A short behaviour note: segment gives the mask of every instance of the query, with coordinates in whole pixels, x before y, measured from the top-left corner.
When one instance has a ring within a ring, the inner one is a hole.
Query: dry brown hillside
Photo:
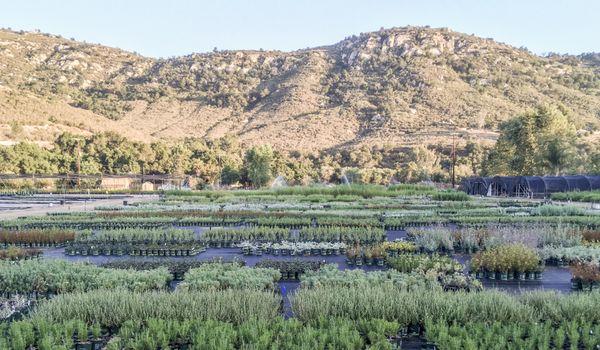
[[[569,109],[580,129],[596,130],[600,122],[600,60],[596,54],[542,57],[492,40],[441,29],[408,27],[388,29],[347,38],[334,45],[290,52],[258,51],[224,51],[164,59],[149,58],[117,49],[74,41],[51,35],[0,30],[0,142],[7,143],[25,138],[47,143],[64,130],[86,134],[110,129],[136,140],[174,139],[192,136],[214,138],[228,134],[237,135],[244,144],[270,143],[280,148],[302,150],[350,147],[365,144],[392,144],[397,146],[434,142],[447,138],[451,123],[478,139],[494,139],[498,122],[542,103],[562,103]]]

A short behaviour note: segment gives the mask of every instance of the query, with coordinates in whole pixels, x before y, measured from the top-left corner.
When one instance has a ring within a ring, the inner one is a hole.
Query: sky
[[[414,25],[449,28],[457,31],[497,40],[518,47],[523,46],[538,54],[551,52],[575,54],[600,51],[600,0],[361,0],[199,0],[195,1],[173,0],[0,0],[0,27],[16,30],[39,30],[69,38],[116,47],[154,57],[168,57],[222,49],[271,49],[287,51],[335,43],[349,36],[384,28]]]

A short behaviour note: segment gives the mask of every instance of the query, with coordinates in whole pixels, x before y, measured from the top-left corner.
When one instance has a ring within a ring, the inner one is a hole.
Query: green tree
[[[244,166],[247,173],[247,177],[252,186],[257,187],[262,187],[267,185],[273,178],[271,167],[274,159],[274,153],[270,145],[263,145],[259,146],[255,146],[251,148],[245,153]]]
[[[540,106],[533,111],[516,117],[505,122],[500,125],[500,135],[494,148],[489,154],[484,165],[486,174],[513,175],[541,175],[550,173],[559,174],[572,167],[575,163],[573,155],[577,139],[576,130],[565,109],[560,106]]]
[[[230,164],[226,164],[221,171],[220,178],[221,184],[226,185],[231,185],[237,183],[241,180],[241,172],[239,168],[234,166]]]

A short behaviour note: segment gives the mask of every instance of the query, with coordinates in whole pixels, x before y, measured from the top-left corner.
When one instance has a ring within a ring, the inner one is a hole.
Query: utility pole
[[[452,135],[452,166],[451,170],[452,182],[452,187],[454,190],[455,186],[455,176],[456,156],[456,129],[454,128]]]
[[[144,181],[144,167],[145,161],[142,161],[140,165],[141,167],[141,172],[140,187],[140,191],[143,187]]]
[[[78,141],[77,152],[76,168],[77,174],[77,184],[78,190],[81,189],[80,177],[81,173],[81,146],[79,142]]]

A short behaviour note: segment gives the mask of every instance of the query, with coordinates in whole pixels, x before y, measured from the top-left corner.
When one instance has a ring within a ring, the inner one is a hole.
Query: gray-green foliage
[[[582,294],[564,295],[548,292],[534,292],[516,296],[497,291],[487,291],[472,293],[451,293],[432,290],[420,290],[408,292],[403,289],[388,285],[362,285],[358,288],[346,287],[300,289],[292,298],[292,306],[296,317],[306,321],[317,319],[321,317],[343,317],[352,319],[377,318],[396,321],[404,325],[422,324],[428,319],[442,320],[464,324],[471,322],[491,322],[495,321],[507,323],[520,322],[537,322],[541,320],[557,323],[566,320],[577,320],[581,319],[591,322],[600,322],[600,315],[597,311],[597,305],[600,301],[600,292]]]
[[[224,290],[228,289],[249,290],[275,290],[276,282],[282,277],[278,270],[267,268],[251,268],[240,265],[236,263],[215,263],[213,264],[206,264],[200,267],[191,269],[186,273],[183,281],[177,288],[181,290],[197,291],[208,290]]]
[[[84,292],[104,288],[120,288],[135,291],[144,291],[165,289],[172,276],[165,267],[147,271],[117,270],[98,267],[87,263],[74,263],[58,260],[25,260],[18,262],[0,262],[0,291],[11,294],[44,293],[48,292],[53,293]]]
[[[252,319],[260,319],[265,320],[272,319],[279,315],[280,298],[272,292],[268,292],[252,290],[235,290],[230,289],[218,291],[186,292],[182,291],[172,292],[152,292],[136,293],[123,290],[101,290],[84,293],[64,294],[38,306],[30,317],[55,322],[62,322],[73,319],[80,319],[89,324],[97,323],[104,327],[117,326],[128,320],[134,320],[142,321],[149,318],[158,318],[174,320],[196,319],[203,320],[215,320],[237,324]]]

